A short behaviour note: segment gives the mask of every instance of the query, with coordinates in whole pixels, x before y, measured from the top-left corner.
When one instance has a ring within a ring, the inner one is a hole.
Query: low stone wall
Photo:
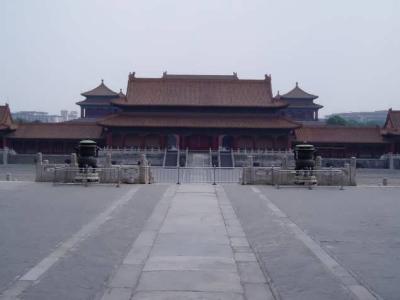
[[[278,185],[294,185],[295,183],[297,172],[293,169],[287,169],[287,161],[283,160],[282,163],[282,167],[253,167],[250,161],[250,167],[243,167],[242,184]],[[318,158],[316,162],[316,170],[313,171],[313,175],[317,178],[318,185],[327,186],[352,186],[356,185],[356,159],[352,158],[349,163],[345,164],[343,168],[321,168],[321,158]]]
[[[8,164],[35,164],[36,162],[36,154],[8,154],[7,161]],[[63,164],[66,160],[70,159],[70,155],[50,155],[43,154],[43,160],[45,160],[49,161],[49,163],[59,164]]]
[[[139,165],[111,165],[111,157],[109,156],[105,160],[106,165],[95,170],[99,177],[99,183],[128,183],[132,184],[137,183],[141,183],[145,184],[150,183],[151,178],[150,169],[144,156],[142,156]],[[74,183],[77,175],[84,172],[94,172],[94,170],[90,168],[86,170],[79,169],[77,166],[77,161],[76,154],[71,154],[69,159],[71,163],[69,164],[53,164],[43,159],[42,153],[38,153],[36,157],[36,174],[35,181],[40,182]]]
[[[278,168],[266,167],[243,167],[242,184],[273,185],[294,185],[295,183],[297,174],[295,170],[290,170]],[[353,174],[350,167],[346,168],[327,168],[316,170],[311,173],[317,178],[317,184],[321,186],[352,186],[356,185],[355,176],[355,169],[353,169]]]
[[[387,159],[381,158],[383,159],[357,159],[356,167],[358,168],[377,169],[385,169],[389,168],[389,163],[388,159]],[[322,158],[322,166],[325,167],[335,167],[333,168],[344,167],[345,163],[349,164],[351,160],[350,158],[346,159],[347,158]]]
[[[281,166],[282,160],[286,159],[290,164],[294,164],[294,154],[285,152],[280,153],[276,152],[277,153],[256,153],[258,152],[250,154],[238,153],[234,153],[235,167],[243,167],[247,165],[249,160],[252,160],[254,166],[260,167],[264,167]]]

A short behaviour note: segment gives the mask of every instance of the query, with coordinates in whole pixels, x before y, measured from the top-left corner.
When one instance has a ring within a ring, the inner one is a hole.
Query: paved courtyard
[[[93,185],[89,187],[15,181],[0,183],[0,299],[135,299],[389,299],[399,299],[400,291],[400,217],[399,188],[355,187],[344,189],[319,187],[312,190],[300,188],[275,188],[263,186],[188,184],[123,185],[119,188],[112,186]]]

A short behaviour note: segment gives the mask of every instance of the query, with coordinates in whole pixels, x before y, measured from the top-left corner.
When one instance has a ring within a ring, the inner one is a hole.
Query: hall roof
[[[122,99],[126,97],[124,93],[122,92],[122,88],[119,93],[114,96],[106,96],[108,97],[102,96],[97,96],[89,97],[81,101],[75,103],[78,105],[79,105],[92,106],[90,105],[96,106],[103,105],[108,106],[110,105],[112,100]]]
[[[129,78],[126,98],[112,101],[113,104],[120,106],[185,106],[238,107],[284,107],[288,105],[283,101],[273,99],[271,85],[271,79],[268,75],[262,80],[243,80],[238,78],[236,74],[231,76],[227,75],[169,75],[164,73],[163,77],[159,78],[136,78],[134,73],[129,75]]]
[[[383,128],[382,133],[385,135],[400,135],[400,111],[389,109],[387,116],[386,121]]]
[[[333,126],[304,126],[295,130],[296,139],[298,142],[317,143],[350,143],[348,144],[359,143],[371,144],[378,143],[385,143],[381,134],[381,129],[378,127],[355,127]]]
[[[19,124],[15,131],[7,136],[11,138],[32,139],[100,139],[102,132],[102,127],[94,123],[90,124],[84,123],[79,123],[75,124],[73,123],[68,122],[64,123],[35,123]]]
[[[12,117],[8,104],[5,105],[1,106],[0,107],[0,130],[13,129],[14,129],[15,125],[13,122]]]
[[[293,129],[301,126],[301,125],[284,117],[274,116],[268,117],[264,115],[238,115],[204,114],[200,115],[196,114],[156,113],[151,115],[143,113],[132,113],[126,112],[124,113],[114,114],[99,121],[98,124],[108,127],[159,127],[182,128],[238,128],[271,129]]]
[[[296,82],[296,85],[292,90],[285,94],[281,95],[280,94],[280,99],[308,99],[313,100],[317,98],[318,98],[318,96],[311,94],[310,94],[306,92],[300,88],[298,82]]]
[[[109,88],[104,84],[104,80],[101,80],[101,84],[95,88],[86,92],[80,94],[83,96],[88,97],[98,96],[103,97],[118,97],[118,93],[115,92]]]

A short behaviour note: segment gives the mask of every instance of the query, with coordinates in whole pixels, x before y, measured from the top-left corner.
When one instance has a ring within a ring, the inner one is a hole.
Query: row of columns
[[[261,136],[241,135],[184,135],[172,134],[165,136],[166,135],[150,134],[145,135],[121,134],[116,134],[108,133],[106,140],[106,145],[112,147],[117,147],[121,148],[126,147],[136,147],[145,148],[147,147],[170,148],[174,147],[184,149],[188,148],[191,149],[217,149],[220,147],[232,148],[263,149],[291,149],[291,140],[289,135],[265,135]]]

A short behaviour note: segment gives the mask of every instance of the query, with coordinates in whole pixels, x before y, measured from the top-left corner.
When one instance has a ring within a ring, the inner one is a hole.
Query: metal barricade
[[[242,168],[235,168],[213,167],[183,167],[169,168],[151,167],[152,182],[157,183],[175,183],[179,184],[184,183],[206,183],[210,184],[225,183],[239,183],[240,177],[242,173]]]
[[[179,174],[179,168],[173,167],[173,168],[153,167],[154,166],[150,167],[150,173],[152,177],[152,182],[157,183],[176,183],[178,182]]]

